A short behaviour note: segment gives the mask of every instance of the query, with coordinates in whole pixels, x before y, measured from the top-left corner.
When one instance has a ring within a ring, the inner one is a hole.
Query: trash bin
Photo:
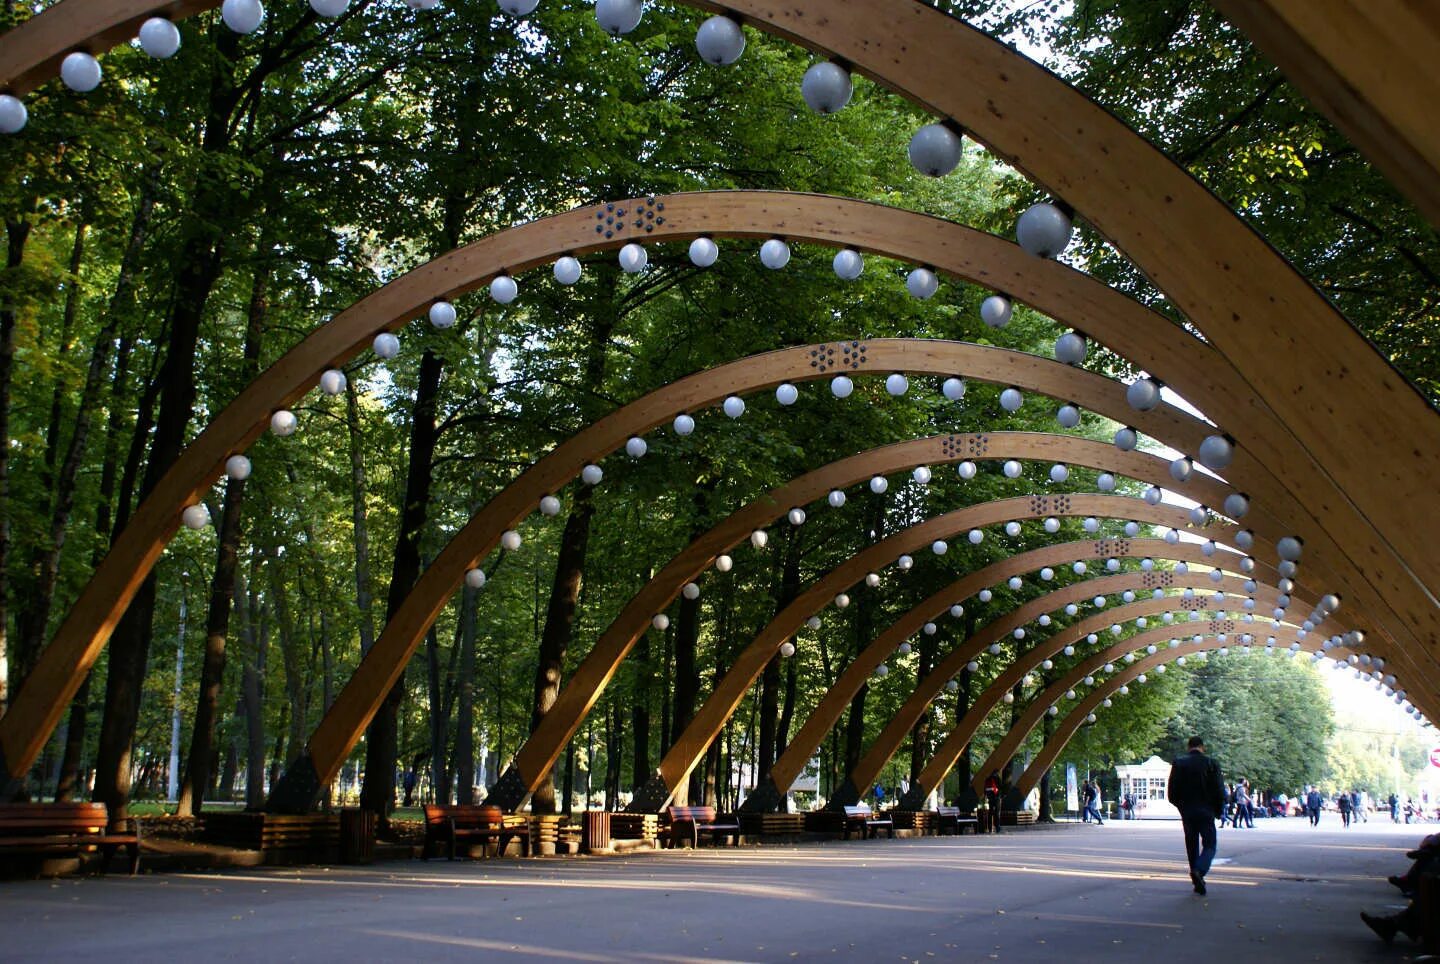
[[[603,811],[594,811],[586,810],[583,815],[582,833],[583,837],[582,848],[584,852],[591,853],[604,850],[608,850],[612,847],[611,838],[611,813]]]
[[[340,827],[341,861],[346,864],[369,864],[373,862],[376,824],[376,815],[372,812],[356,808],[347,808],[340,811]]]

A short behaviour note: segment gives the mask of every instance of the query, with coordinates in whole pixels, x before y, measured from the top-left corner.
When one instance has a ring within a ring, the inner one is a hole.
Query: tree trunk
[[[762,674],[760,700],[758,752],[754,773],[757,781],[765,776],[778,756],[777,725],[779,713],[781,669],[782,657],[777,652],[767,664]],[[800,537],[797,529],[791,527],[787,534],[785,550],[780,562],[780,571],[775,594],[774,612],[777,616],[793,601],[799,590]]]
[[[433,622],[426,636],[427,689],[429,705],[431,778],[437,804],[449,804],[447,745],[448,717],[442,692],[440,659],[437,630]]]
[[[460,619],[462,627],[456,718],[455,757],[457,776],[457,802],[461,804],[474,804],[474,789],[476,784],[474,728],[474,695],[475,653],[478,625],[477,591],[467,585],[462,592]]]
[[[245,709],[247,734],[246,797],[247,808],[254,810],[262,809],[265,801],[265,764],[264,675],[268,644],[268,628],[262,621],[258,594],[252,590],[247,596],[243,577],[237,577],[237,594],[248,601],[243,608],[242,637],[245,641],[248,658],[243,668],[242,693]]]
[[[647,781],[651,771],[649,751],[650,737],[650,711],[651,689],[650,682],[653,675],[653,669],[650,664],[650,632],[641,634],[633,661],[635,672],[635,692],[631,710],[633,750],[631,791],[638,791]]]
[[[169,321],[169,337],[161,378],[160,406],[140,495],[146,497],[178,457],[183,448],[195,401],[195,358],[200,325],[212,287],[220,273],[224,244],[237,202],[237,193],[226,181],[206,180],[197,187],[191,213],[184,224],[185,240],[174,270],[176,281]],[[153,571],[146,577],[114,632],[110,643],[105,706],[98,751],[95,798],[108,805],[113,816],[125,816],[129,803],[131,755],[151,637],[158,575]],[[236,104],[232,60],[238,48],[238,35],[221,31],[216,36],[217,55],[202,146],[203,153],[216,155],[228,150],[232,134],[231,114]]]
[[[347,379],[346,398],[346,417],[352,485],[352,522],[355,565],[354,569],[361,652],[362,658],[374,644],[373,601],[369,560],[367,504],[367,482],[359,420],[358,397],[353,374]]]
[[[573,635],[573,628],[581,587],[591,521],[594,511],[588,488],[582,488],[577,491],[562,537],[557,556],[555,574],[539,650],[539,659],[534,683],[531,728],[532,734],[558,698],[566,654]],[[538,813],[555,813],[555,791],[553,773],[547,773],[531,798],[532,811]]]
[[[12,680],[17,684],[29,669],[25,653],[17,653],[13,665],[9,661],[8,633],[10,530],[11,507],[9,497],[10,419],[11,387],[14,366],[15,338],[19,307],[8,293],[0,296],[0,714],[8,709]],[[22,218],[6,218],[7,253],[6,260],[6,275],[16,275],[23,261],[25,246],[31,230],[31,222]],[[4,285],[5,292],[14,292],[14,286]]]
[[[912,729],[912,748],[910,764],[909,782],[913,785],[917,780],[927,761],[930,750],[931,729],[933,724],[933,712],[928,708],[921,715]],[[938,649],[939,635],[921,633],[919,640],[917,674],[917,687],[929,676],[932,671]]]
[[[386,620],[393,619],[419,576],[421,567],[420,542],[426,525],[437,434],[436,408],[443,367],[443,359],[427,350],[421,360],[409,441],[409,462],[395,555],[387,598]],[[394,803],[396,766],[398,757],[398,714],[405,692],[403,676],[386,696],[367,729],[365,776],[361,794],[361,806],[377,815],[383,827],[388,828],[388,817]]]

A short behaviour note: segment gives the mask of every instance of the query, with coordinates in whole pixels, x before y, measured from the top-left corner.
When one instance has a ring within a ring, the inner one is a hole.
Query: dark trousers
[[[1313,807],[1307,808],[1310,820],[1310,825],[1313,827],[1318,825],[1320,813],[1319,808]]]
[[[1191,873],[1202,878],[1207,874],[1217,849],[1217,834],[1214,813],[1206,808],[1182,812],[1181,816],[1188,861]]]
[[[1001,798],[999,794],[992,794],[986,793],[987,811],[987,821],[990,826],[983,828],[991,832],[996,833],[1000,833],[1000,808]]]

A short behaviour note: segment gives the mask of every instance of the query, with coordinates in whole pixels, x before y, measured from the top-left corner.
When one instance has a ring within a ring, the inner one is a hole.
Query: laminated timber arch
[[[989,432],[938,436],[886,446],[844,459],[792,480],[731,515],[678,554],[638,592],[593,645],[538,726],[520,747],[513,761],[491,792],[491,798],[507,809],[518,809],[542,782],[641,635],[649,628],[651,618],[671,603],[685,583],[694,579],[721,553],[785,513],[792,506],[805,506],[833,489],[842,489],[875,475],[886,475],[921,465],[939,465],[968,460],[1044,460],[1106,471],[1162,486],[1169,481],[1167,461],[1141,452],[1121,453],[1108,444],[1073,436],[1022,432]],[[1191,495],[1207,504],[1220,504],[1230,489],[1218,480],[1209,477],[1193,480]],[[1263,543],[1280,536],[1266,521],[1256,521],[1257,538]]]
[[[1184,525],[1187,513],[1173,506],[1152,506],[1126,497],[1070,494],[1054,496],[1010,498],[974,505],[927,519],[863,549],[805,588],[738,653],[684,731],[677,736],[653,777],[638,791],[628,809],[650,813],[664,807],[724,727],[750,687],[783,642],[797,633],[806,619],[828,605],[835,595],[858,583],[868,571],[881,568],[901,554],[919,551],[934,542],[965,531],[1015,519],[1063,516],[1123,517],[1155,525]],[[1067,565],[1079,558],[1104,558],[1126,555],[1139,545],[1151,556],[1169,544],[1156,540],[1104,539],[1058,544],[1018,554],[969,575],[956,584],[959,598],[965,598],[989,586],[995,573],[1017,574],[1047,566]],[[1226,543],[1234,527],[1218,525],[1196,532],[1200,536]]]
[[[1279,417],[1290,437],[1285,449],[1294,494],[1314,518],[1367,530],[1423,589],[1427,603],[1414,613],[1430,625],[1440,589],[1440,543],[1411,523],[1416,511],[1426,516],[1435,496],[1428,480],[1440,475],[1440,419],[1422,396],[1303,278],[1223,203],[1136,133],[1047,70],[956,18],[914,0],[783,0],[685,0],[702,9],[716,11],[836,59],[913,102],[963,127],[970,135],[1078,210],[1167,296],[1239,374],[1244,384],[1236,399],[1255,398]],[[129,39],[150,14],[184,17],[220,5],[214,0],[63,0],[0,37],[0,88],[22,93],[51,76],[67,51],[83,46],[97,52]],[[1241,444],[1262,451],[1256,423],[1225,418],[1219,421]],[[1222,396],[1181,391],[1195,402],[1213,406]],[[1430,628],[1425,635],[1431,659],[1440,640]],[[1369,22],[1352,13],[1335,17],[1340,24]],[[1365,104],[1383,117],[1388,104]],[[1380,554],[1370,554],[1366,565],[1379,565]]]
[[[1103,649],[1086,655],[1034,697],[1014,725],[1010,728],[972,776],[971,789],[976,795],[982,793],[986,774],[1001,768],[1012,758],[1051,705],[1059,705],[1067,692],[1078,687],[1086,676],[1092,676],[1102,668],[1152,644],[1169,653],[1184,655],[1183,646],[1188,639],[1194,647],[1193,636],[1217,639],[1216,645],[1229,645],[1228,639],[1233,636],[1237,647],[1243,624],[1236,620],[1211,618],[1194,624],[1197,628],[1188,633],[1183,632],[1190,624],[1178,628],[1165,626],[1121,640]],[[1019,683],[1025,675],[1039,668],[1042,658],[1030,659],[1027,652],[1025,660],[1019,660],[988,687],[986,695],[998,699],[1003,692]],[[1265,635],[1275,637],[1277,646],[1299,641],[1306,648],[1296,626],[1283,624]],[[967,728],[972,737],[981,720],[976,720],[975,725]],[[1173,648],[1168,646],[1169,641],[1181,639],[1181,645]],[[1311,642],[1309,649],[1319,649],[1319,643]]]
[[[1221,644],[1217,642],[1193,643],[1184,643],[1176,649],[1165,649],[1130,664],[1108,679],[1098,683],[1096,687],[1079,700],[1074,710],[1058,721],[1057,726],[1029,766],[1014,784],[1015,794],[1021,799],[1033,790],[1075,733],[1104,700],[1140,675],[1183,656],[1218,649]],[[1320,648],[1309,640],[1300,641],[1300,652],[1318,652]],[[1332,649],[1331,654],[1345,651]]]
[[[1079,580],[1030,600],[979,628],[938,660],[848,775],[847,782],[831,794],[831,805],[858,803],[863,788],[870,786],[950,679],[958,675],[969,661],[981,658],[989,645],[1001,641],[1042,614],[1101,595],[1107,596],[1129,590],[1147,593],[1130,604],[1105,609],[1039,639],[1027,653],[1044,651],[1039,658],[1052,657],[1091,634],[1104,632],[1111,624],[1160,612],[1190,608],[1185,600],[1175,596],[1150,597],[1152,590],[1192,587],[1208,596],[1217,591],[1243,597],[1245,578],[1228,576],[1217,585],[1195,575],[1181,576],[1169,570],[1149,572],[1132,572]],[[824,695],[743,809],[769,809],[785,798],[783,789],[791,786],[881,661],[888,659],[898,645],[918,632],[926,621],[934,621],[958,596],[959,581],[904,614],[862,650]],[[1167,547],[1159,558],[1222,566],[1224,562],[1204,557],[1197,546]],[[1257,586],[1256,599],[1273,604],[1280,592],[1268,586]],[[1257,571],[1256,580],[1272,577]]]
[[[970,791],[978,796],[982,793],[985,776],[997,769],[1003,769],[1030,733],[1046,714],[1049,707],[1063,702],[1065,693],[1080,685],[1086,676],[1138,649],[1153,643],[1161,648],[1155,653],[1140,657],[1094,687],[1091,692],[1112,691],[1145,671],[1136,667],[1161,665],[1176,658],[1231,643],[1219,641],[1218,636],[1240,632],[1234,620],[1212,620],[1199,624],[1202,642],[1195,644],[1192,632],[1173,649],[1168,647],[1169,640],[1180,635],[1170,626],[1136,635],[1099,651],[1087,655],[1033,698],[1015,723],[972,775]],[[957,746],[948,738],[917,780],[929,790],[939,787],[964,748],[963,744]],[[1272,631],[1277,647],[1299,642],[1303,651],[1319,650],[1320,642],[1300,640],[1296,626],[1280,626]],[[1013,686],[1024,673],[1013,676],[1006,685]],[[999,698],[998,680],[992,687]],[[974,726],[967,728],[973,737]]]
[[[1154,360],[1145,364],[1197,398],[1215,397],[1222,418],[1233,404],[1237,420],[1277,428],[1274,444],[1283,449],[1287,438],[1267,412],[1213,386],[1226,381],[1228,368],[1212,349],[1122,295],[1060,264],[1031,258],[1011,243],[941,220],[858,201],[761,191],[671,196],[665,200],[667,221],[652,234],[628,227],[597,242],[594,228],[607,209],[600,204],[504,231],[423,265],[361,300],[304,339],[252,383],[196,438],[133,516],[45,651],[0,725],[0,782],[7,783],[29,768],[135,592],[179,523],[179,507],[194,502],[219,474],[225,459],[259,437],[272,411],[291,403],[316,382],[321,371],[357,356],[376,332],[398,328],[433,300],[474,289],[501,270],[524,271],[566,252],[587,253],[635,240],[682,240],[701,235],[767,237],[779,232],[820,243],[848,243],[892,257],[928,261],[944,272],[1006,286],[1013,295],[1129,354]],[[321,724],[306,760],[323,762],[310,793],[332,776],[468,565],[492,550],[500,531],[522,519],[539,495],[559,489],[582,465],[681,410],[713,403],[732,392],[821,378],[829,371],[821,350],[842,359],[855,342],[783,350],[692,376],[612,414],[551,453],[477,514],[428,570],[337,700],[345,725]],[[947,341],[873,340],[848,372],[907,371],[939,375],[966,374],[1052,395],[1121,420],[1180,450],[1195,451],[1210,427],[1166,404],[1146,413],[1129,410],[1120,387],[1101,376],[1026,354]],[[1401,648],[1427,660],[1431,613],[1423,593],[1361,528],[1346,530],[1344,550],[1326,529],[1294,507],[1288,488],[1243,445],[1226,475],[1265,511],[1306,540],[1310,555],[1354,576],[1339,587],[1351,602],[1383,617]],[[1363,570],[1349,564],[1357,545],[1367,550]]]

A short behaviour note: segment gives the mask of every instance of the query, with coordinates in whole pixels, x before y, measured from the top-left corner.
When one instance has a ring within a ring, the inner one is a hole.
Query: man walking
[[[1322,797],[1317,787],[1311,786],[1306,797],[1306,804],[1310,820],[1310,825],[1314,827],[1318,826],[1322,804]]]
[[[1168,785],[1168,801],[1180,811],[1191,878],[1195,893],[1206,895],[1205,877],[1217,850],[1215,822],[1223,807],[1223,778],[1218,764],[1205,754],[1203,738],[1194,735],[1187,743],[1188,753],[1173,762]]]

